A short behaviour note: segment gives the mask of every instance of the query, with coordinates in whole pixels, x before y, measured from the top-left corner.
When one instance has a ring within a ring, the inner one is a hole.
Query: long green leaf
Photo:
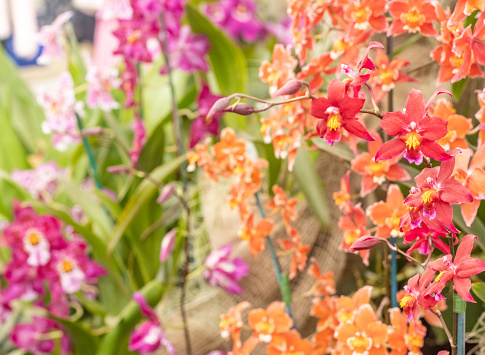
[[[480,300],[485,303],[485,282],[476,282],[478,283],[473,283],[471,289]]]
[[[186,13],[188,21],[194,33],[201,33],[207,36],[211,44],[211,49],[209,53],[209,57],[212,69],[216,77],[220,93],[227,95],[238,92],[244,93],[247,86],[247,65],[245,57],[241,49],[232,41],[226,36],[211,22],[203,15],[199,11],[196,7],[189,3],[186,6]]]
[[[78,321],[74,322],[61,318],[53,316],[50,317],[55,320],[62,325],[69,335],[73,348],[73,355],[84,355],[88,354],[93,353],[97,350],[99,342],[98,339],[87,326],[83,323]]]
[[[151,181],[144,180],[138,187],[129,200],[121,213],[117,223],[114,228],[108,247],[108,253],[114,250],[114,249],[139,211],[147,202],[151,198],[157,193],[158,189]],[[161,181],[178,169],[182,163],[186,160],[186,156],[180,156],[155,169],[151,174],[152,178]]]
[[[300,149],[297,154],[293,170],[293,174],[307,200],[310,207],[318,219],[321,223],[323,227],[327,228],[330,222],[330,217],[327,200],[325,194],[323,193],[324,189],[321,185],[321,182],[317,175],[315,168],[310,159],[308,152],[304,149]]]

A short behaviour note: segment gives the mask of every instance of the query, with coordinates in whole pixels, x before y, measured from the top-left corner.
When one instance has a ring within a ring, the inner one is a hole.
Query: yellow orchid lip
[[[432,189],[425,191],[421,196],[422,203],[424,204],[429,203],[433,201],[434,194],[436,193],[436,190]]]
[[[405,140],[405,144],[408,150],[415,150],[419,147],[420,143],[419,135],[415,132],[413,131],[407,135]]]
[[[341,118],[340,114],[336,113],[338,114],[333,114],[329,116],[329,119],[327,123],[327,127],[332,130],[336,130],[341,126],[340,119]]]

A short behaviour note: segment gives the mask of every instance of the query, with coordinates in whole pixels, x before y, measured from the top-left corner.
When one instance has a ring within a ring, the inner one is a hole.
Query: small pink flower
[[[141,152],[146,142],[147,137],[146,136],[146,130],[144,122],[138,115],[136,115],[132,124],[132,128],[134,135],[132,143],[132,146],[130,150],[130,156],[132,165],[136,165],[138,161]]]
[[[204,277],[211,286],[224,288],[228,293],[242,293],[242,289],[237,282],[243,277],[248,274],[249,270],[243,259],[238,257],[230,260],[230,255],[233,247],[229,244],[223,246],[209,254],[210,255],[206,258],[205,265],[206,269],[204,272]]]
[[[23,187],[35,198],[40,200],[49,201],[51,200],[57,189],[59,181],[65,174],[65,170],[60,168],[53,162],[48,162],[38,166],[32,170],[14,170],[11,175],[13,180]]]
[[[72,11],[66,11],[68,12],[61,13],[54,21],[51,25],[47,25],[42,27],[40,32],[38,35],[40,43],[44,46],[41,55],[37,59],[38,64],[46,64],[56,58],[60,58],[64,55],[63,46],[63,35],[62,28],[64,24],[68,22],[73,15]]]
[[[86,78],[89,85],[87,92],[87,104],[89,108],[94,108],[98,107],[104,111],[109,112],[120,107],[118,103],[111,95],[111,91],[120,87],[122,81],[118,76],[118,72],[115,68],[110,69],[100,70],[95,66],[91,66],[88,70]]]
[[[25,252],[28,254],[27,264],[34,267],[38,266],[42,266],[46,265],[49,261],[51,256],[50,253],[50,246],[47,240],[42,233],[38,230],[34,228],[31,228],[27,230],[23,239]]]
[[[67,72],[63,72],[60,77],[60,84],[58,89],[55,93],[49,94],[45,93],[38,98],[39,103],[44,108],[46,119],[42,124],[42,131],[47,134],[52,134],[52,142],[55,148],[61,151],[66,150],[69,144],[73,143],[77,143],[81,141],[77,126],[76,114],[83,115],[83,103],[76,101],[73,81],[71,75]]]
[[[78,267],[75,260],[68,257],[64,257],[57,265],[57,270],[59,274],[60,278],[61,285],[64,292],[68,294],[72,294],[80,290],[81,286],[85,279],[85,275],[83,271]]]

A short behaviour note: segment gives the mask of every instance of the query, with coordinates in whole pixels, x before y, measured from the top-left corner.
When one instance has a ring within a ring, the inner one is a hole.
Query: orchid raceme
[[[370,234],[366,228],[366,224],[367,220],[365,213],[360,206],[355,206],[352,210],[350,214],[346,216],[339,219],[339,227],[343,232],[343,236],[342,243],[340,248],[345,251],[349,251],[350,248],[353,243],[362,236]],[[367,250],[358,251],[363,260],[364,264],[368,265],[369,251]]]
[[[352,160],[352,169],[359,174],[362,175],[361,190],[361,196],[363,197],[370,193],[379,185],[383,184],[386,180],[395,181],[405,181],[411,178],[405,169],[397,164],[401,157],[398,156],[391,159],[377,162],[375,159],[376,155],[383,143],[381,137],[374,131],[370,133],[374,140],[368,143],[368,152],[362,153]]]
[[[358,122],[356,116],[362,108],[364,104],[364,99],[348,97],[346,90],[346,84],[335,79],[330,82],[328,89],[328,98],[322,97],[312,100],[311,113],[314,117],[319,118],[316,128],[318,134],[323,138],[331,145],[335,142],[340,141],[343,129],[360,138],[370,141],[374,140],[370,135],[362,124]]]
[[[250,311],[248,317],[248,322],[254,331],[254,337],[258,338],[259,341],[268,343],[272,341],[274,336],[279,335],[287,331],[292,327],[293,323],[292,319],[285,313],[285,305],[281,302],[273,302],[268,306],[266,310],[262,309],[255,309]]]
[[[459,233],[452,221],[453,213],[451,205],[461,203],[469,203],[473,201],[472,194],[452,176],[455,166],[455,157],[443,162],[440,167],[432,168],[425,168],[422,173],[415,177],[417,187],[411,189],[410,194],[404,201],[405,206],[416,209],[420,220],[421,220],[430,228],[447,233],[448,230],[454,233]],[[419,223],[415,219],[414,224]]]
[[[351,200],[350,181],[350,169],[342,178],[340,184],[340,191],[333,193],[333,198],[336,204],[343,212],[347,214],[352,211],[353,207]]]
[[[377,153],[375,159],[377,162],[394,158],[403,153],[405,158],[411,163],[418,165],[423,161],[423,155],[438,161],[443,161],[450,159],[450,155],[446,154],[444,150],[436,141],[444,137],[447,133],[447,122],[441,118],[429,116],[427,112],[433,98],[440,93],[449,93],[445,91],[437,91],[426,105],[421,91],[413,89],[410,93],[406,102],[406,108],[402,111],[392,112],[385,114],[380,125],[390,136],[398,136],[383,144]]]
[[[468,302],[476,302],[470,294],[471,282],[470,277],[485,271],[485,261],[471,257],[470,254],[473,248],[474,240],[478,238],[474,235],[468,234],[463,238],[458,247],[454,258],[449,254],[429,264],[429,268],[440,273],[439,274],[432,285],[428,289],[427,294],[440,293],[448,282],[452,280],[456,291],[461,298]]]

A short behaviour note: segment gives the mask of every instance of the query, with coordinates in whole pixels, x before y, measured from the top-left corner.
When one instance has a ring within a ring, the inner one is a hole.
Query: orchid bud
[[[224,97],[216,101],[209,111],[206,117],[209,119],[219,112],[222,112],[229,106],[231,99],[227,97]]]
[[[161,244],[160,256],[160,260],[161,262],[165,262],[171,254],[173,251],[175,244],[175,240],[177,229],[173,229],[167,233],[164,237]]]
[[[249,115],[255,112],[255,111],[254,107],[248,104],[244,103],[237,103],[236,105],[231,107],[224,110],[226,112],[233,112],[244,116]]]
[[[130,172],[130,168],[127,167],[123,165],[118,165],[114,166],[111,166],[106,169],[108,173],[117,174],[127,174]]]
[[[85,136],[98,136],[103,135],[105,130],[104,129],[103,127],[94,127],[90,128],[86,128],[82,130],[82,135]]]
[[[163,187],[159,197],[158,196],[157,203],[159,203],[160,204],[164,202],[169,199],[174,192],[175,190],[175,186],[173,183],[169,183],[171,184],[168,184]]]
[[[273,93],[272,97],[287,95],[292,95],[298,92],[302,87],[303,86],[303,82],[299,80],[290,80],[284,85],[275,92]]]
[[[370,249],[372,247],[380,242],[380,239],[372,236],[371,235],[367,235],[359,238],[350,246],[349,251],[352,252]]]

